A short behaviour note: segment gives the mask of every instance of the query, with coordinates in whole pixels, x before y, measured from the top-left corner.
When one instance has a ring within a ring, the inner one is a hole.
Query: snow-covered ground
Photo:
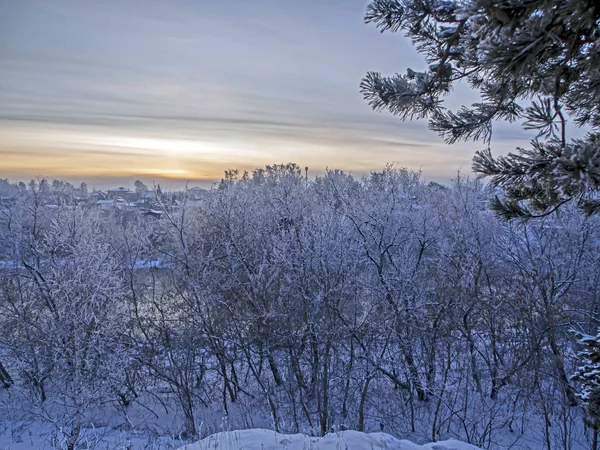
[[[267,429],[255,429],[219,432],[197,442],[179,447],[174,440],[163,438],[150,439],[142,434],[132,433],[112,433],[106,434],[108,430],[97,429],[97,433],[104,434],[102,442],[94,442],[94,439],[84,439],[79,448],[93,448],[99,450],[164,450],[177,448],[181,450],[480,450],[479,447],[454,440],[448,440],[419,445],[407,440],[400,440],[386,433],[365,433],[349,430],[329,434],[324,437],[314,437],[303,434],[281,434]],[[0,450],[35,450],[63,448],[58,441],[53,443],[48,439],[43,439],[37,434],[40,430],[33,429],[25,433],[20,438],[14,439],[7,435],[0,435]]]
[[[422,445],[418,445],[406,440],[399,440],[386,433],[363,433],[356,431],[345,431],[329,434],[323,437],[312,437],[302,434],[282,434],[263,429],[250,429],[252,430],[228,431],[214,434],[196,443],[184,446],[179,450],[479,450],[479,448],[472,445],[453,440],[444,441]]]

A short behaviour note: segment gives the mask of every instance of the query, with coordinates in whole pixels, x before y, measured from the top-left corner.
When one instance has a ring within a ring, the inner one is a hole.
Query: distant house
[[[204,204],[204,200],[202,199],[191,199],[193,200],[189,200],[184,204],[188,207],[200,207]]]
[[[107,200],[107,195],[105,192],[101,191],[94,191],[89,195],[85,201],[86,204],[90,206],[97,206],[97,202],[100,200]]]
[[[107,193],[101,190],[96,190],[98,191],[94,191],[87,197],[97,196],[101,198],[99,199],[107,199]]]
[[[97,200],[95,203],[96,206],[103,210],[107,210],[115,207],[116,205],[114,200],[110,200],[105,199],[101,200]]]
[[[151,209],[144,212],[145,217],[146,216],[148,216],[160,218],[165,214],[165,212],[161,210]]]
[[[187,196],[189,200],[201,200],[205,198],[208,192],[207,190],[200,187],[191,187],[193,188],[188,188],[186,191]]]
[[[117,200],[118,198],[122,198],[126,201],[135,201],[138,197],[137,193],[127,188],[123,187],[117,187],[119,188],[111,189],[107,190],[107,195],[108,199]]]

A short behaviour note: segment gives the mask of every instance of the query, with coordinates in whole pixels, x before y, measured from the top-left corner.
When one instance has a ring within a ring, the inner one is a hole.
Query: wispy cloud
[[[428,177],[450,177],[460,167],[468,167],[472,150],[468,145],[447,149],[438,137],[428,131],[424,122],[402,123],[389,115],[373,113],[358,95],[358,82],[367,70],[400,71],[422,64],[409,43],[397,36],[382,35],[362,23],[363,0],[334,1],[278,2],[274,0],[210,2],[150,0],[83,2],[72,0],[24,0],[1,5],[0,24],[4,38],[0,42],[0,151],[3,161],[2,176],[20,177],[44,171],[49,175],[99,178],[149,176],[184,179],[217,179],[226,167],[250,168],[268,163],[291,160],[320,169],[327,166],[365,172],[392,161],[422,169]]]

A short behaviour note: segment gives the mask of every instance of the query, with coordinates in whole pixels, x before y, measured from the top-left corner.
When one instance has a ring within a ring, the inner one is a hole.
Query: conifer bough
[[[493,184],[503,188],[504,195],[492,201],[492,208],[507,219],[518,217],[529,218],[549,214],[567,202],[575,202],[588,214],[600,213],[600,56],[600,0],[499,0],[374,0],[368,6],[365,21],[376,25],[381,31],[404,32],[427,61],[428,69],[422,73],[410,69],[403,75],[384,76],[376,72],[368,72],[360,84],[362,95],[375,110],[387,110],[405,120],[428,119],[430,129],[439,133],[448,144],[460,141],[482,141],[487,147],[476,153],[473,162],[474,171],[490,178]],[[493,157],[490,148],[493,122],[502,120],[521,123],[524,129],[537,131],[537,136],[527,148],[519,148],[505,156]],[[444,108],[442,99],[457,81],[465,81],[480,94],[481,101],[453,112]],[[567,132],[568,120],[587,132],[583,138],[570,139]]]

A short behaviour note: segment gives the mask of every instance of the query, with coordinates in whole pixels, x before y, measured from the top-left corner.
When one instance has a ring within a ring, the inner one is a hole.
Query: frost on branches
[[[596,430],[600,425],[599,421],[600,417],[600,330],[595,336],[589,335],[581,335],[579,342],[583,348],[578,354],[581,364],[578,368],[573,379],[581,383],[581,389],[578,396],[585,411],[591,420],[591,425]]]
[[[180,446],[220,431],[260,428],[314,439],[379,431],[420,444],[456,439],[488,450],[589,449],[594,429],[584,423],[571,378],[581,364],[575,357],[579,347],[573,328],[592,335],[600,324],[595,314],[600,308],[600,215],[585,217],[568,204],[560,213],[525,223],[498,220],[485,206],[492,192],[480,182],[458,177],[447,187],[423,181],[419,174],[392,165],[358,178],[335,169],[309,180],[296,164],[282,164],[242,174],[232,169],[199,205],[188,200],[188,192],[164,194],[159,216],[136,210],[108,210],[73,204],[49,183],[32,183],[0,213],[0,362],[11,378],[6,389],[0,380],[0,448],[28,443],[35,449],[169,448],[152,444],[165,441]]]
[[[477,152],[473,162],[474,171],[491,178],[492,183],[505,189],[504,198],[492,200],[492,207],[505,218],[532,217],[550,213],[567,202],[574,202],[589,215],[600,212],[600,166],[600,4],[592,0],[538,1],[510,0],[373,0],[368,7],[365,20],[376,25],[381,31],[404,32],[425,58],[429,68],[421,72],[408,69],[405,75],[384,76],[375,72],[369,72],[361,82],[361,93],[375,110],[388,110],[403,120],[424,118],[429,120],[429,126],[451,143],[463,140],[483,141],[488,147]],[[525,130],[534,130],[538,134],[528,148],[517,148],[517,152],[494,158],[489,147],[493,122],[499,120],[513,122],[520,121]],[[481,101],[454,111],[445,110],[442,98],[448,94],[455,82],[465,81],[480,94]],[[590,132],[583,139],[570,139],[567,132],[568,120]]]

